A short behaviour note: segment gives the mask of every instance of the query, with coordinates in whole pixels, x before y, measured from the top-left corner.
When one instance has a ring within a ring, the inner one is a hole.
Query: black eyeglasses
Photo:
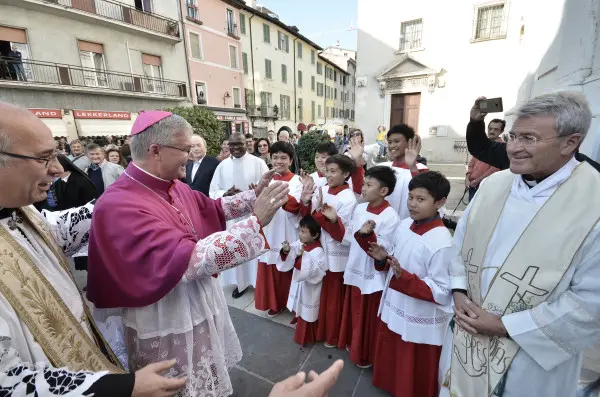
[[[49,156],[45,157],[36,157],[24,155],[17,154],[8,152],[0,151],[0,154],[15,158],[30,160],[35,160],[41,163],[44,162],[45,168],[48,168],[50,162],[55,161],[57,158],[59,153],[55,152]]]
[[[190,154],[191,150],[192,150],[192,146],[189,146],[184,148],[180,148],[168,145],[158,145],[160,146],[177,150],[181,151],[185,153]]]

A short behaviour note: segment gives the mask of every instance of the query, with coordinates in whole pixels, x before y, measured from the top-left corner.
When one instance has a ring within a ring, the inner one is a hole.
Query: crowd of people
[[[0,386],[5,390],[45,390],[56,386],[50,373],[69,380],[69,394],[84,394],[226,396],[234,392],[227,370],[241,359],[242,350],[228,312],[222,288],[234,284],[233,298],[240,298],[251,286],[255,288],[255,308],[274,318],[287,309],[293,314],[294,341],[303,346],[322,342],[327,349],[347,349],[350,361],[360,368],[373,367],[373,384],[394,396],[413,397],[545,396],[575,397],[585,349],[598,342],[600,310],[600,166],[578,150],[590,127],[592,114],[583,94],[562,92],[536,97],[520,105],[509,133],[503,120],[491,120],[487,135],[478,97],[471,110],[467,131],[468,150],[474,155],[466,179],[471,201],[454,231],[443,218],[451,183],[443,174],[429,169],[420,155],[421,141],[413,128],[404,124],[379,128],[375,152],[379,163],[369,165],[361,130],[318,144],[314,157],[315,173],[304,173],[295,149],[297,138],[285,131],[259,139],[237,132],[226,138],[217,159],[206,155],[206,142],[181,116],[159,111],[140,112],[127,143],[131,159],[110,147],[88,142],[85,155],[80,141],[53,148],[50,133],[35,117],[7,104],[0,105],[0,180],[16,188],[0,192],[0,270],[5,276],[0,282],[0,335],[4,352],[1,359]],[[275,386],[270,396],[322,396],[332,387],[344,364],[338,362],[322,374],[299,374]],[[89,255],[87,296],[93,316],[64,267],[66,256]],[[34,203],[42,214],[28,209]]]

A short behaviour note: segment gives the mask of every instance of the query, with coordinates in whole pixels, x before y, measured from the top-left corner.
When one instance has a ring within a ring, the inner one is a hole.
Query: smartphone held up
[[[478,102],[480,111],[483,113],[494,113],[503,112],[503,106],[502,97],[497,98],[483,99]]]

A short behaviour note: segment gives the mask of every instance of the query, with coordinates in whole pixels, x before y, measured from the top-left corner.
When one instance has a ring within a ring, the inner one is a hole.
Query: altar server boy
[[[293,321],[296,325],[294,340],[302,346],[316,342],[317,330],[317,323],[319,311],[322,282],[327,270],[327,259],[320,242],[321,228],[312,216],[306,216],[299,222],[299,240],[291,244],[284,242],[281,251],[281,256],[285,267],[293,269],[293,276],[287,303],[287,307],[294,315]]]
[[[351,226],[351,217],[357,202],[354,192],[349,188],[348,181],[354,170],[354,161],[348,157],[337,153],[326,160],[326,174],[327,184],[316,191],[314,196],[318,197],[317,201],[311,199],[314,189],[303,185],[302,200],[302,215],[308,215],[314,210],[313,216],[322,228],[321,242],[327,256],[328,270],[324,278],[321,294],[321,302],[317,335],[318,340],[324,340],[327,348],[335,348],[338,343],[344,297],[343,277],[349,252],[349,242],[344,241],[345,229]]]
[[[389,251],[379,244],[371,244],[370,255],[377,259],[376,268],[387,269],[386,287],[383,292],[379,309],[379,321],[374,363],[373,384],[395,396],[410,397],[438,397],[438,369],[443,339],[452,315],[449,265],[457,253],[451,243],[451,234],[444,225],[438,211],[443,206],[450,191],[450,183],[441,173],[431,171],[414,176],[409,184],[408,206],[410,217],[401,222],[396,235],[393,256],[389,256]]]
[[[270,149],[271,161],[275,175],[271,182],[280,181],[289,184],[288,202],[278,210],[271,221],[263,230],[270,248],[267,252],[259,257],[255,296],[255,307],[259,310],[268,310],[268,317],[274,317],[280,314],[286,307],[292,276],[292,269],[285,270],[280,255],[283,241],[296,241],[298,237],[298,215],[300,211],[299,201],[302,188],[300,177],[289,170],[294,158],[294,147],[289,143],[280,141],[273,144]]]
[[[338,347],[349,349],[350,359],[362,369],[372,365],[375,352],[375,344],[377,332],[377,313],[381,297],[385,284],[386,272],[375,269],[373,260],[368,253],[371,243],[377,243],[387,250],[392,251],[395,233],[400,220],[397,213],[386,199],[394,190],[396,183],[395,173],[389,166],[375,166],[366,171],[361,196],[364,202],[357,205],[353,213],[351,228],[346,232],[345,239],[350,242],[349,258],[344,275],[345,293],[341,332]]]

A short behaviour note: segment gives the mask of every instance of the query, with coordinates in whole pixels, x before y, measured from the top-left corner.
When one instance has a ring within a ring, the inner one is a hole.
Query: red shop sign
[[[111,111],[113,112],[99,111],[74,110],[74,118],[79,119],[104,119],[127,120],[131,120],[131,114],[128,112],[119,112]]]
[[[61,119],[62,117],[62,113],[60,109],[28,109],[29,111],[39,118],[54,118]]]

